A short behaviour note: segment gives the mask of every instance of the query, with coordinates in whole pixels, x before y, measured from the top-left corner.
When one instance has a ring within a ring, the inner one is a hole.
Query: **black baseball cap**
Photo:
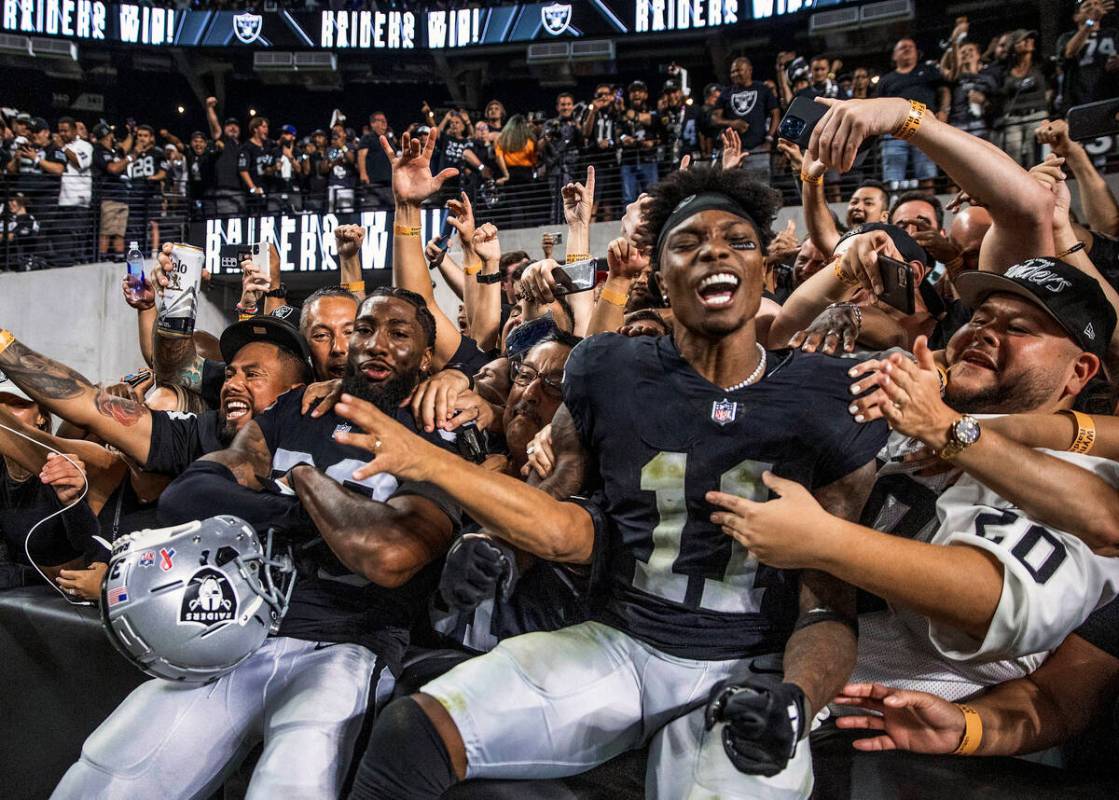
[[[112,129],[107,123],[100,123],[93,128],[92,135],[95,140],[99,140],[112,133]]]
[[[962,273],[953,281],[963,303],[971,309],[977,308],[988,295],[995,293],[1012,294],[1032,302],[1046,311],[1084,351],[1094,354],[1103,362],[1116,325],[1117,315],[1096,280],[1070,264],[1048,257],[1037,257],[1012,266],[1003,274],[968,270]]]
[[[45,119],[41,117],[33,117],[27,123],[30,132],[35,133],[39,132],[43,130],[48,130],[49,126]]]
[[[836,247],[842,242],[853,236],[872,231],[879,230],[886,232],[903,258],[906,262],[917,261],[926,266],[928,265],[928,256],[926,252],[904,229],[892,224],[876,222],[858,225],[845,232],[838,241]]]
[[[664,82],[661,93],[666,94],[680,90],[680,86],[677,81],[670,79]]]
[[[310,350],[298,327],[300,313],[297,308],[285,305],[276,309],[268,315],[255,317],[235,323],[226,328],[220,337],[219,345],[222,356],[226,363],[230,363],[242,347],[253,342],[263,341],[272,343],[293,353],[309,366],[311,365]]]
[[[223,121],[223,126],[234,124],[240,126],[239,120],[235,117],[228,117]]]
[[[648,91],[647,86],[643,81],[639,80],[635,80],[630,83],[627,89],[627,92],[633,91],[638,89]]]

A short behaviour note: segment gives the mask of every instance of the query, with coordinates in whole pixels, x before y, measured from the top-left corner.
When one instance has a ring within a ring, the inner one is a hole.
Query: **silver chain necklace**
[[[742,381],[732,386],[723,388],[725,392],[730,392],[736,391],[757,382],[764,372],[766,365],[766,360],[767,356],[766,351],[759,343],[755,343],[759,353],[759,361],[754,371],[746,378]]]

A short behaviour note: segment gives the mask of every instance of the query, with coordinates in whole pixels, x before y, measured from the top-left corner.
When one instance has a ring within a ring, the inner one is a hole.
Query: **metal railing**
[[[206,219],[254,216],[279,213],[350,211],[391,208],[391,192],[385,187],[357,187],[350,192],[329,190],[252,198],[234,193],[195,199],[163,188],[148,194],[130,191],[120,201],[104,200],[96,192],[86,205],[59,205],[59,178],[4,175],[0,178],[0,196],[3,200],[0,222],[0,270],[18,271],[68,266],[123,258],[132,240],[149,254],[163,241],[186,241],[190,223]],[[570,180],[583,181],[588,164],[596,167],[596,221],[618,220],[624,212],[625,202],[650,183],[679,167],[676,159],[663,158],[640,166],[623,161],[613,152],[571,155],[563,165],[538,168],[531,177],[501,185],[468,172],[448,185],[430,204],[440,204],[464,190],[471,196],[478,222],[493,222],[502,230],[564,224],[559,190]],[[882,178],[881,147],[869,147],[851,172],[828,180],[829,201],[848,197],[862,180]],[[770,156],[768,184],[782,193],[784,205],[800,204],[800,181],[783,156],[775,152]],[[1102,171],[1119,170],[1119,136],[1089,148]],[[937,193],[949,191],[948,179],[941,175],[933,182]],[[888,187],[897,191],[917,185],[916,179],[909,178],[902,185]]]

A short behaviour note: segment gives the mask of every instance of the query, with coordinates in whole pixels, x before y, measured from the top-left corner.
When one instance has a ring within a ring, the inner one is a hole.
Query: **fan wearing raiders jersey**
[[[348,397],[336,410],[366,432],[343,437],[376,455],[357,475],[384,473],[431,481],[456,499],[485,530],[543,559],[591,565],[607,604],[592,620],[557,631],[516,636],[390,705],[375,726],[351,798],[434,798],[462,778],[556,777],[576,774],[651,741],[648,797],[807,797],[812,787],[811,758],[804,740],[813,718],[845,680],[855,652],[852,590],[820,574],[766,569],[711,521],[710,491],[720,488],[763,500],[769,495],[767,469],[804,483],[824,505],[845,518],[859,514],[886,430],[850,424],[844,362],[821,356],[766,351],[757,343],[754,320],[761,298],[764,252],[778,198],[740,172],[698,168],[674,174],[653,188],[646,216],[654,260],[674,310],[674,335],[658,340],[605,335],[580,343],[567,362],[563,404],[552,421],[557,480],[567,484],[566,496],[599,479],[603,488],[597,499],[566,503],[521,482],[447,457],[366,403]]]
[[[71,767],[54,793],[54,798],[206,797],[255,743],[265,744],[248,789],[250,797],[338,797],[365,714],[388,697],[414,616],[423,611],[437,573],[434,564],[455,534],[459,513],[454,503],[432,485],[383,474],[364,478],[352,474],[367,455],[338,437],[352,426],[330,412],[314,419],[300,415],[302,392],[291,392],[241,430],[230,448],[207,455],[169,486],[160,500],[161,520],[176,524],[218,511],[237,514],[261,530],[278,529],[295,542],[296,578],[290,606],[278,632],[242,663],[210,685],[188,687],[157,679],[139,686],[87,740],[80,760]],[[398,408],[431,362],[435,324],[422,299],[402,289],[382,289],[373,292],[360,307],[351,342],[345,389],[372,402],[415,430],[411,415]],[[436,449],[450,446],[436,433],[427,439]],[[177,743],[190,746],[189,759]]]
[[[856,680],[929,690],[953,700],[1033,670],[1095,607],[1112,599],[1119,585],[1119,563],[1112,557],[1116,539],[1092,519],[1113,506],[1119,475],[1115,462],[1078,453],[1034,451],[999,433],[999,421],[960,415],[1030,412],[1049,414],[1069,409],[1099,370],[1117,319],[1096,281],[1068,264],[1040,257],[1009,268],[1004,275],[972,271],[958,276],[956,284],[962,300],[976,311],[942,354],[949,374],[944,401],[940,399],[934,355],[917,339],[918,366],[899,355],[855,366],[853,393],[871,392],[851,406],[858,419],[886,417],[897,432],[915,438],[907,443],[892,438],[888,462],[867,506],[867,520],[886,535],[814,514],[811,506],[774,507],[743,525],[742,540],[765,562],[825,569],[889,601],[890,610],[862,616]]]
[[[154,146],[155,138],[153,129],[145,124],[136,129],[134,150],[125,157],[129,162],[125,171],[128,181],[128,203],[129,209],[125,239],[139,241],[142,249],[148,241],[154,249],[158,247],[158,220],[161,214],[162,198],[160,188],[169,167],[164,150]],[[149,225],[151,236],[148,240]]]

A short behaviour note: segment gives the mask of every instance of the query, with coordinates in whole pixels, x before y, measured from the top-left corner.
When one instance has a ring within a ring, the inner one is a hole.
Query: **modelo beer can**
[[[173,244],[170,255],[173,270],[166,274],[169,283],[162,293],[157,316],[157,326],[162,333],[174,336],[191,336],[194,331],[202,271],[205,260],[205,253],[203,249],[185,244]]]

